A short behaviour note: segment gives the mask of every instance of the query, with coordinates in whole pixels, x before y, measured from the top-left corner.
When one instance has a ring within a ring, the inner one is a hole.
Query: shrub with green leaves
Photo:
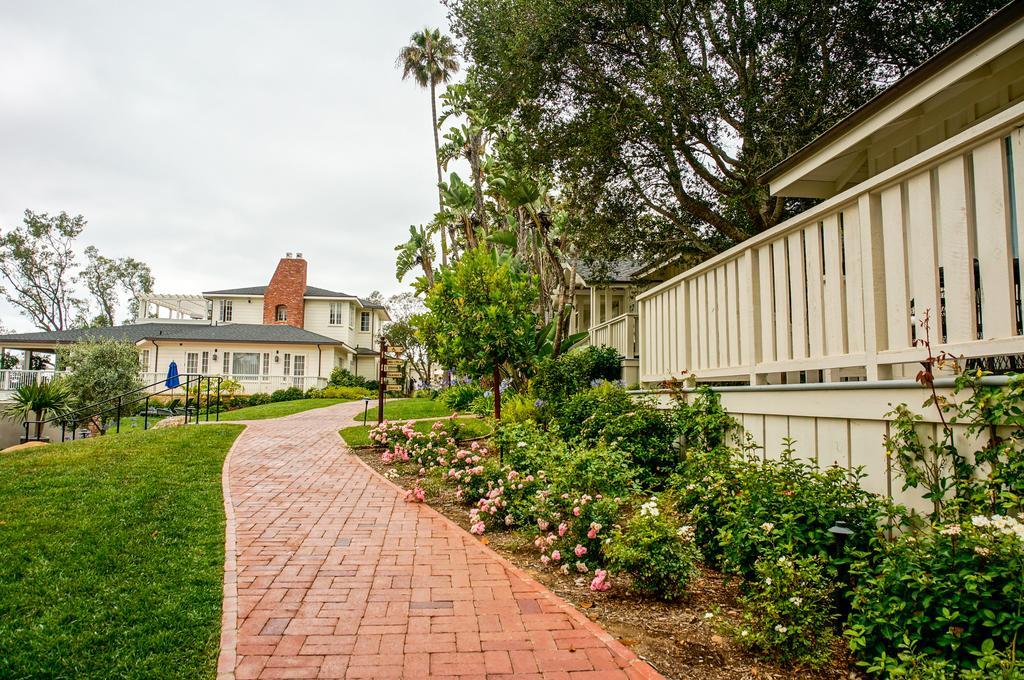
[[[663,503],[655,496],[646,501],[624,526],[615,530],[604,549],[609,568],[616,572],[629,573],[635,591],[667,601],[677,600],[686,594],[687,587],[699,573],[700,551],[695,543],[692,528],[682,524],[669,503]]]
[[[264,393],[255,393],[248,396],[248,401],[246,406],[256,406],[271,403],[271,395]]]
[[[374,392],[377,390],[378,385],[377,381],[368,379],[354,374],[345,368],[337,367],[332,370],[328,385],[332,386],[341,387],[359,387]]]
[[[755,564],[755,578],[747,584],[746,591],[741,600],[744,610],[742,623],[733,631],[738,642],[743,646],[765,652],[784,662],[804,664],[816,668],[825,664],[829,659],[831,645],[835,638],[834,629],[835,615],[833,597],[835,586],[828,574],[825,562],[821,557],[806,557],[794,559],[784,556],[761,559]]]
[[[299,388],[295,386],[275,391],[270,396],[270,401],[275,403],[279,402],[303,399],[304,395],[303,391]]]
[[[852,650],[872,668],[889,670],[901,657],[942,659],[963,670],[977,667],[977,658],[986,651],[1005,652],[1013,650],[1024,629],[1024,518],[976,515],[971,518],[894,539],[877,563],[862,562],[854,568],[857,582],[846,632]]]
[[[625,454],[611,447],[601,445],[593,448],[579,447],[570,449],[558,468],[548,472],[552,479],[552,493],[557,497],[577,495],[584,492],[593,495],[628,497],[634,493],[636,471]]]
[[[594,388],[584,390],[574,395],[558,407],[553,418],[555,428],[560,436],[567,440],[577,440],[592,445],[601,439],[601,432],[610,419],[633,411],[635,404],[631,396],[622,388],[610,383],[602,383]]]
[[[510,423],[503,419],[495,434],[495,443],[504,453],[504,461],[511,468],[523,474],[535,474],[541,471],[555,471],[567,454],[567,447],[564,442],[544,430],[536,422]]]
[[[468,410],[475,399],[483,395],[484,389],[477,383],[458,383],[451,386],[440,391],[437,398],[449,408],[455,411],[464,412]]]
[[[543,403],[555,408],[564,401],[575,394],[591,387],[595,381],[615,382],[621,378],[623,357],[614,348],[591,346],[562,354],[555,358],[546,358],[539,362],[532,386],[536,395]]]
[[[677,445],[678,434],[671,414],[658,409],[648,400],[637,400],[630,412],[609,418],[600,431],[600,440],[627,454],[639,471],[639,481],[646,488],[661,489],[680,460]]]
[[[494,407],[495,403],[493,393],[489,391],[486,391],[471,402],[469,409],[470,412],[478,416],[483,417],[492,416],[494,413]]]
[[[828,530],[838,522],[842,522],[854,532],[845,543],[841,563],[848,562],[852,554],[878,551],[883,540],[879,526],[889,507],[887,502],[862,488],[859,482],[861,472],[834,467],[820,470],[810,461],[794,457],[787,449],[779,460],[764,460],[721,449],[705,453],[691,450],[671,485],[680,492],[679,509],[694,522],[706,556],[727,571],[749,578],[755,578],[754,566],[759,558],[773,556],[828,556],[836,540]]]

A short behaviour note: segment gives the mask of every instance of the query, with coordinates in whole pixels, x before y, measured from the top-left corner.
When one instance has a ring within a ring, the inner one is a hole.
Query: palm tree
[[[36,438],[41,439],[43,428],[43,421],[47,413],[51,412],[57,417],[70,413],[73,396],[65,381],[57,379],[46,382],[33,382],[21,386],[10,396],[10,403],[3,409],[3,416],[8,419],[27,421],[29,414],[35,415],[36,433]]]
[[[399,253],[396,259],[396,276],[400,282],[416,265],[422,266],[427,289],[433,288],[434,281],[433,262],[435,252],[431,237],[431,231],[421,225],[417,228],[416,226],[410,226],[410,239],[394,248]]]
[[[459,69],[459,64],[456,58],[456,48],[450,37],[441,33],[439,29],[424,28],[411,36],[410,43],[401,49],[396,65],[403,70],[403,80],[412,77],[420,87],[430,88],[432,120],[432,125],[434,136],[435,158],[438,186],[442,181],[442,170],[439,155],[439,139],[436,104],[436,86],[441,83],[447,83]],[[441,231],[442,265],[447,265],[448,257],[446,235]],[[439,188],[439,205],[442,211],[443,207]]]

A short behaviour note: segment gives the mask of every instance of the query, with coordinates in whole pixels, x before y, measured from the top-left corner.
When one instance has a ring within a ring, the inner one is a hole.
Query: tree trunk
[[[434,158],[437,176],[439,207],[439,212],[444,210],[444,206],[440,185],[442,181],[442,170],[439,155],[439,134],[437,122],[436,101],[436,84],[433,78],[431,78],[430,85],[431,106],[432,118],[432,125],[434,140]],[[448,252],[446,235],[443,227],[440,231],[441,237],[442,266],[447,266],[448,262]]]
[[[494,405],[494,414],[495,420],[500,421],[501,415],[501,382],[499,364],[496,358],[493,371]]]
[[[568,275],[568,279],[562,282],[555,314],[556,324],[554,339],[554,344],[552,350],[552,357],[557,358],[560,353],[560,346],[564,337],[565,313],[567,299],[570,289],[575,297],[575,288],[576,266],[574,262]],[[561,271],[562,275],[565,276],[565,272]]]

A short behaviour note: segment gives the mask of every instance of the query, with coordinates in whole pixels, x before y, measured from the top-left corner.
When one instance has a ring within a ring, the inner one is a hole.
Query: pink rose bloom
[[[587,548],[581,545],[582,544],[577,544],[574,550],[574,552],[577,557],[581,557],[587,553]]]
[[[551,554],[551,559],[555,561],[559,561],[561,558],[560,551],[558,550],[554,550]]]
[[[546,521],[538,518],[537,523],[538,527],[541,531],[545,531],[547,530],[549,526],[549,522]]]
[[[595,571],[595,576],[590,585],[590,589],[593,591],[601,591],[601,592],[609,590],[611,586],[607,579],[607,571],[599,569]]]
[[[546,555],[544,555],[540,558],[542,563],[546,565],[550,562],[550,558]]]
[[[483,521],[479,521],[471,525],[470,529],[470,533],[480,535],[484,533],[485,529],[485,525]]]
[[[586,573],[589,571],[587,565],[579,560],[575,565],[577,570],[581,573]]]
[[[560,536],[564,536],[568,528],[567,524],[563,522],[559,524],[558,531],[558,535]]]
[[[578,517],[581,513],[581,507],[577,506],[573,508],[573,515]]]

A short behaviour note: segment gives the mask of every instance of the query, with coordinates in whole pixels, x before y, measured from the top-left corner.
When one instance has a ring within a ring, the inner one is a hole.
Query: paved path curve
[[[225,595],[219,678],[419,678],[453,676],[484,678],[655,678],[662,677],[583,615],[428,506],[404,502],[402,491],[369,468],[347,450],[337,433],[363,405],[357,401],[277,419],[249,422],[228,457],[224,474],[227,546],[225,565]]]

